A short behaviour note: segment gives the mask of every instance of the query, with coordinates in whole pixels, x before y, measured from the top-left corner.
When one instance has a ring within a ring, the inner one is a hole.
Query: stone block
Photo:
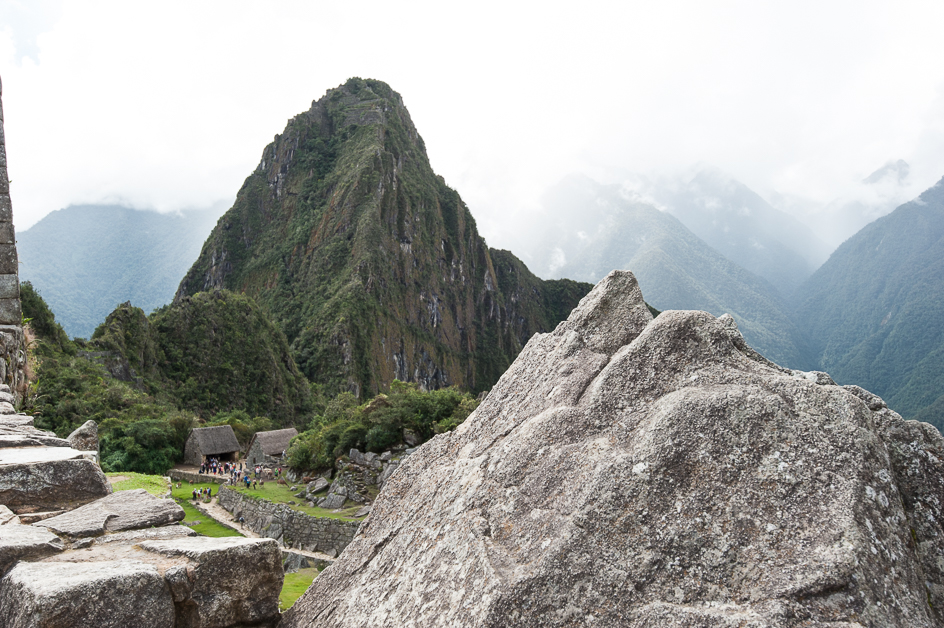
[[[12,203],[9,194],[8,181],[6,190],[0,190],[0,222],[12,222]],[[0,180],[4,177],[0,176]]]
[[[75,449],[81,451],[91,451],[98,452],[99,448],[99,443],[97,429],[97,425],[94,421],[89,420],[71,433],[68,437],[69,444]]]
[[[18,563],[0,582],[0,617],[5,628],[62,628],[74,626],[93,626],[97,628],[126,628],[130,626],[146,626],[150,628],[175,628],[175,609],[171,594],[156,567],[131,560],[118,560],[93,563]]]
[[[19,298],[0,298],[0,323],[5,324],[12,324],[22,322],[21,306]]]
[[[12,222],[0,222],[0,244],[15,244],[15,230]]]
[[[19,284],[17,275],[0,275],[0,299],[19,299]]]
[[[0,504],[6,505],[18,513],[24,507],[36,510],[45,510],[74,508],[105,496],[111,492],[111,487],[98,465],[91,460],[82,457],[62,459],[69,456],[83,456],[82,452],[63,447],[44,447],[16,450],[0,450]],[[4,464],[5,460],[13,460],[17,463]]]
[[[46,530],[10,522],[5,525],[0,526],[0,575],[11,567],[19,560],[26,559],[37,559],[63,550],[63,542],[54,534]],[[0,614],[0,619],[4,615]]]
[[[34,525],[45,527],[60,534],[74,537],[98,536],[107,531],[115,532],[133,529],[157,527],[181,521],[185,515],[184,511],[174,500],[155,497],[143,489],[117,492],[63,514],[40,522]]]
[[[143,541],[139,546],[146,551],[172,558],[184,558],[188,560],[185,570],[169,569],[164,573],[176,604],[177,628],[196,628],[210,626],[256,625],[274,625],[279,621],[278,598],[283,583],[282,557],[278,544],[272,539],[252,539],[237,537],[213,538],[192,537],[165,541]]]

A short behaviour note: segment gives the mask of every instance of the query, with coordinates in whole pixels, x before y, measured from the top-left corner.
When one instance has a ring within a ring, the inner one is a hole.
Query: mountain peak
[[[432,388],[456,384],[475,391],[490,388],[533,333],[552,329],[591,287],[573,282],[541,282],[512,254],[489,249],[477,231],[475,221],[462,199],[432,170],[423,143],[399,94],[381,81],[355,78],[328,92],[307,111],[295,116],[264,150],[259,166],[245,181],[233,207],[224,215],[178,289],[177,300],[200,291],[223,288],[247,293],[262,302],[280,323],[306,376],[335,390],[378,390],[396,378]]]

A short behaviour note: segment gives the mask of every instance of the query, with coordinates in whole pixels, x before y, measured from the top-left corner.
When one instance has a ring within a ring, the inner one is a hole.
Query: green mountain
[[[675,217],[651,204],[628,198],[620,187],[599,184],[586,177],[572,176],[548,192],[543,203],[548,216],[534,254],[539,266],[552,267],[556,275],[595,283],[613,269],[627,269],[633,271],[648,302],[659,309],[698,309],[717,315],[729,313],[734,317],[748,342],[768,358],[791,368],[808,370],[813,364],[804,336],[791,320],[787,307],[775,288],[767,281],[745,270],[716,251],[690,231]]]
[[[890,406],[907,418],[920,418],[944,430],[944,299],[944,183],[943,179],[913,201],[903,204],[891,213],[869,224],[840,246],[829,259],[797,292],[797,320],[809,332],[816,358],[838,383],[856,383],[882,396]]]
[[[162,214],[152,211],[141,211],[114,205],[77,205],[53,212],[28,229],[17,234],[17,246],[20,259],[20,279],[31,283],[57,314],[59,322],[69,335],[88,338],[100,322],[120,303],[129,301],[148,312],[171,301],[180,279],[199,254],[201,246],[221,213],[221,208],[189,211],[178,214]]]
[[[510,253],[488,249],[461,197],[431,170],[424,145],[399,94],[380,81],[351,79],[293,118],[265,149],[257,169],[246,179],[232,208],[222,217],[179,287],[176,300],[221,287],[248,294],[269,310],[288,339],[298,365],[311,380],[325,385],[329,391],[375,392],[395,379],[417,382],[429,390],[455,384],[473,391],[487,389],[498,379],[533,333],[551,330],[591,287],[571,281],[541,281]]]
[[[284,335],[270,320],[268,314],[247,296],[220,289],[181,299],[146,316],[142,310],[127,303],[121,305],[96,329],[88,346],[92,357],[107,365],[115,375],[134,381],[155,394],[160,393],[173,400],[175,406],[207,420],[222,412],[243,411],[252,416],[265,416],[279,426],[306,425],[311,409],[309,384],[296,366]]]

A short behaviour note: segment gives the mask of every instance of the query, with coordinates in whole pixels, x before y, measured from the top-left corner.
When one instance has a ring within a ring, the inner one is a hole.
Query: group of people
[[[209,486],[204,488],[194,488],[192,492],[193,496],[192,498],[195,502],[199,499],[203,499],[212,497],[212,490]]]
[[[201,474],[226,475],[238,470],[243,470],[243,463],[227,462],[220,462],[216,457],[212,457],[200,465],[199,472]]]

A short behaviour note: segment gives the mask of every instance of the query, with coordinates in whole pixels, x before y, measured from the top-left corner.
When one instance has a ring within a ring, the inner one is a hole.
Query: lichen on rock
[[[282,626],[585,626],[943,626],[944,586],[940,557],[944,554],[944,440],[932,427],[904,420],[867,392],[835,385],[826,375],[793,372],[771,363],[745,345],[733,321],[697,311],[668,311],[651,320],[631,273],[614,271],[552,333],[535,335],[478,409],[457,430],[436,437],[407,459],[386,484],[354,541],[283,618]]]

